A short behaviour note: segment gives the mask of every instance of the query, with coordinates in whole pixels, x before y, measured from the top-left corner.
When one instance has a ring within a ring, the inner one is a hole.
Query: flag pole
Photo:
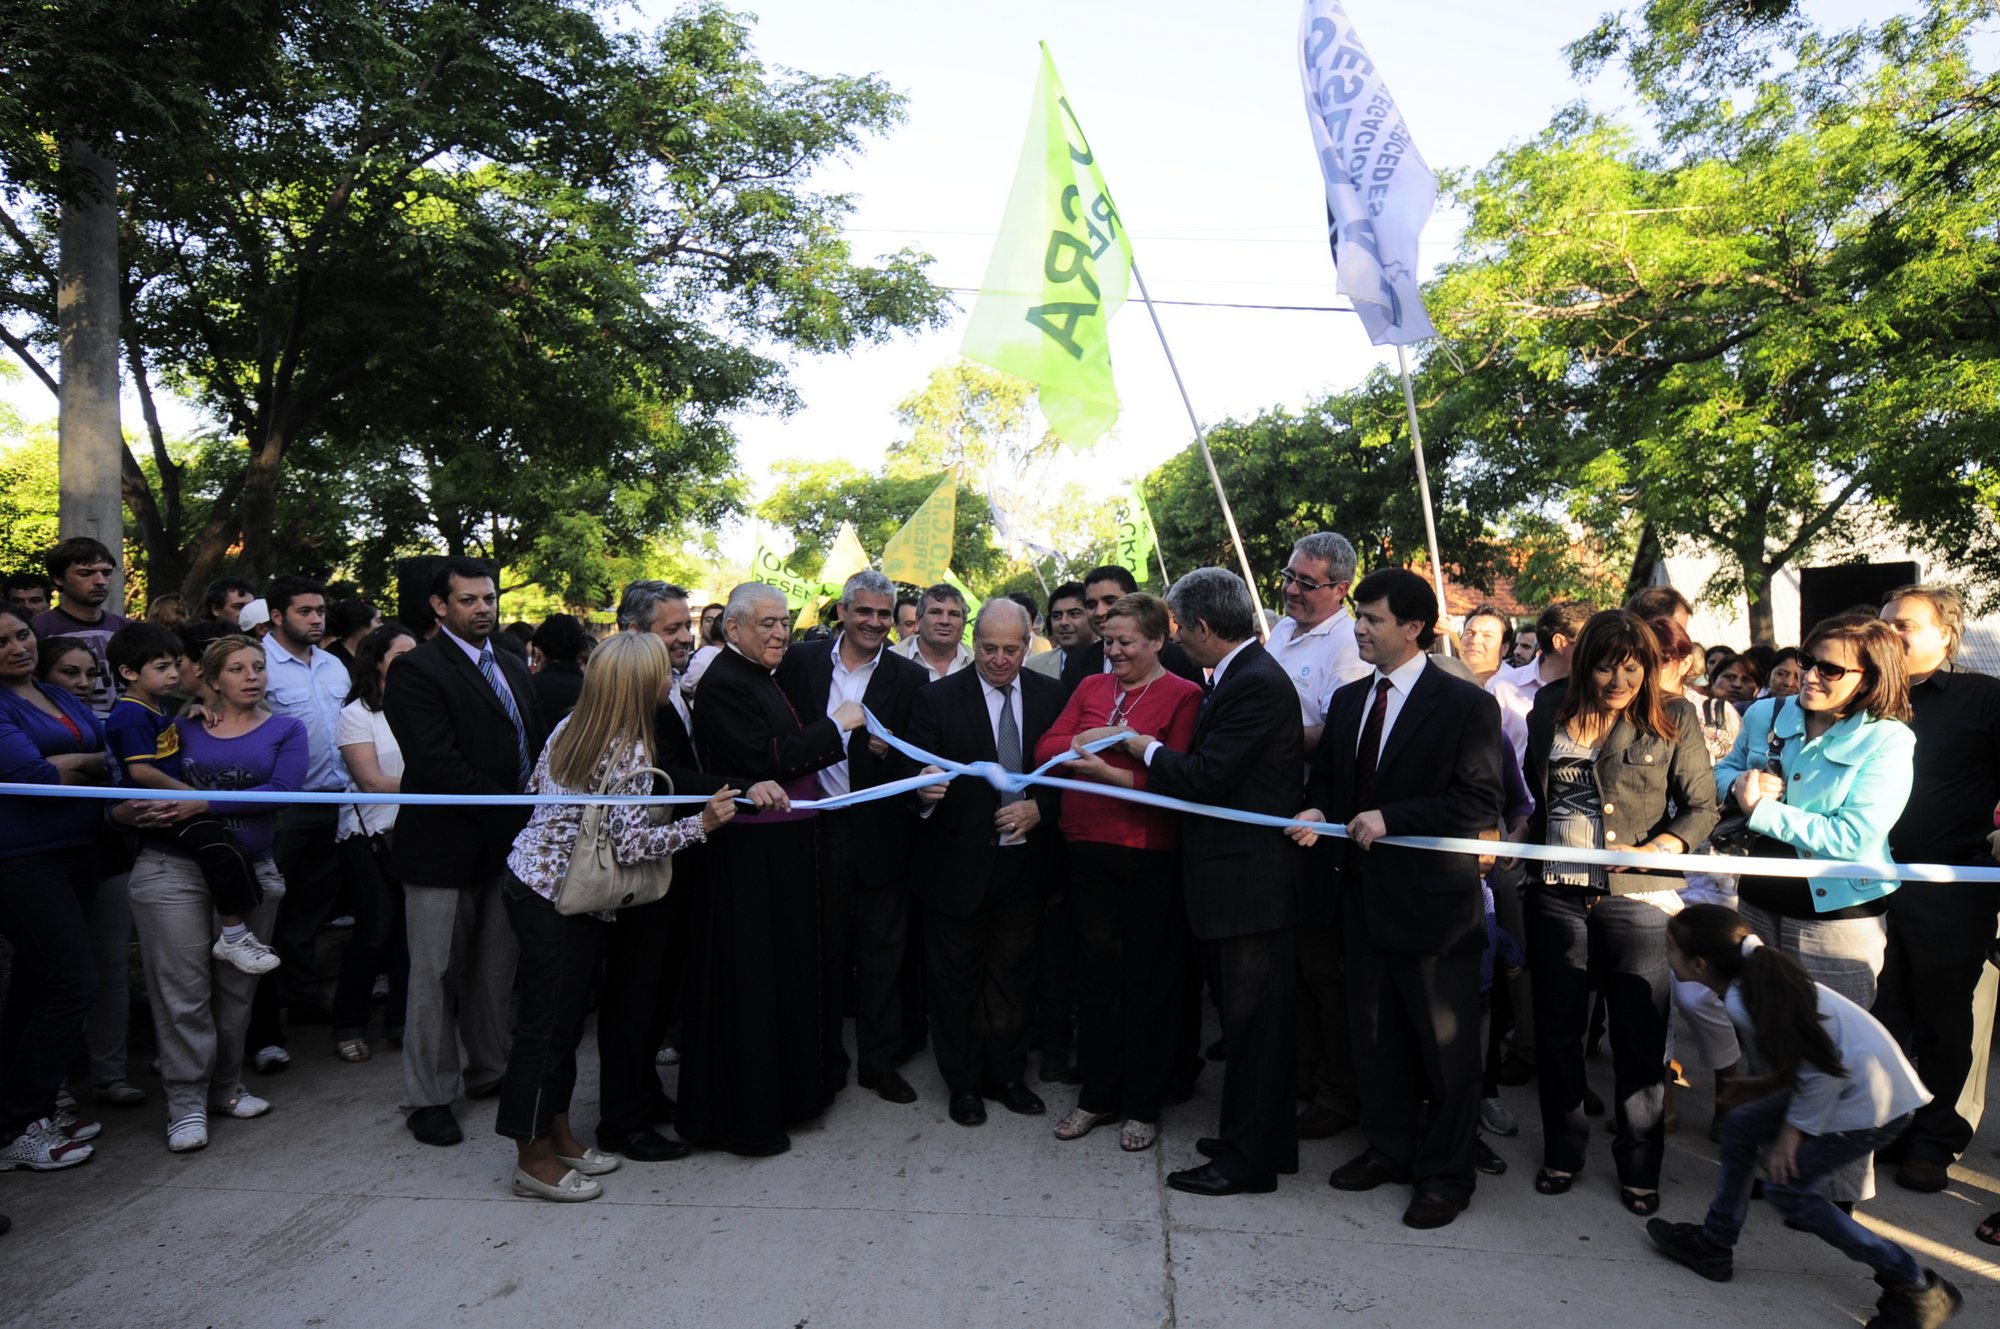
[[[1412,432],[1418,481],[1425,522],[1429,555],[1439,608],[1440,622],[1445,628],[1444,638],[1446,653],[1451,653],[1451,639],[1449,635],[1449,615],[1438,540],[1423,444],[1405,347],[1399,343],[1397,349],[1402,388]]]
[[[1150,504],[1146,503],[1144,510],[1148,526],[1148,533],[1154,546],[1155,557],[1159,565],[1162,576],[1162,584],[1163,590],[1173,582],[1164,561],[1163,549],[1150,513]],[[1134,487],[1143,499],[1143,490],[1139,481],[1134,481]]]
[[[1223,514],[1228,531],[1236,549],[1247,589],[1257,610],[1256,626],[1260,642],[1268,641],[1269,631],[1264,619],[1263,606],[1257,591],[1257,581],[1250,568],[1247,552],[1206,440],[1205,433],[1194,410],[1135,256],[1131,263],[1131,271],[1161,344],[1166,359],[1187,413]],[[1163,579],[1166,574],[1162,558]],[[1158,552],[1157,535],[1154,546]]]

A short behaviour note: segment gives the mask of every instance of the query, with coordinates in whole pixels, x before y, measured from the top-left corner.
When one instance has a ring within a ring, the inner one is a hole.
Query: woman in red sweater
[[[1152,1146],[1172,1066],[1185,923],[1176,814],[1124,800],[1069,792],[1064,796],[1061,829],[1068,842],[1071,902],[1078,943],[1081,985],[1079,1059],[1083,1080],[1078,1105],[1053,1130],[1058,1139],[1075,1140],[1106,1121],[1122,1117],[1121,1146],[1131,1152]],[[1077,736],[1109,725],[1157,735],[1168,748],[1184,751],[1191,741],[1201,702],[1201,688],[1165,670],[1158,660],[1171,626],[1166,606],[1159,598],[1136,592],[1116,601],[1101,631],[1110,672],[1086,677],[1037,745],[1036,760],[1041,763],[1070,748]],[[1084,754],[1054,772],[1061,776],[1144,790],[1146,768],[1120,753]]]

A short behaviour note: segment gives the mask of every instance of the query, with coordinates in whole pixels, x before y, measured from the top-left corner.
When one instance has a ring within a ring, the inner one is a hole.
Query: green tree
[[[1330,395],[1299,410],[1270,409],[1245,422],[1225,421],[1208,431],[1209,446],[1246,543],[1251,566],[1260,576],[1281,567],[1296,539],[1316,531],[1335,530],[1353,541],[1364,569],[1427,561],[1425,533],[1408,425],[1399,380],[1378,368],[1355,390]],[[1199,449],[1192,444],[1149,474],[1145,493],[1171,570],[1210,564],[1235,568],[1234,552]],[[1434,444],[1426,427],[1426,442],[1442,557],[1459,580],[1489,588],[1501,553],[1487,536],[1487,520],[1498,512],[1477,489],[1459,481],[1459,456]],[[1272,600],[1276,587],[1255,587],[1261,600]]]
[[[42,571],[42,555],[58,541],[58,519],[57,439],[45,425],[21,436],[10,413],[0,411],[0,430],[10,436],[0,441],[0,571]]]
[[[913,252],[860,262],[840,234],[849,201],[808,187],[810,173],[896,123],[902,102],[880,80],[767,72],[751,54],[747,20],[708,4],[684,10],[651,35],[612,31],[587,0],[338,0],[327,5],[260,8],[281,33],[236,79],[173,92],[202,110],[120,164],[126,289],[125,362],[144,402],[158,381],[195,396],[238,442],[239,462],[198,527],[188,524],[180,470],[153,426],[153,472],[126,465],[126,496],[155,563],[193,586],[214,573],[239,543],[248,570],[265,574],[298,549],[294,535],[338,511],[349,555],[375,565],[410,547],[482,552],[580,595],[591,578],[583,554],[634,550],[665,527],[713,519],[736,505],[726,412],[750,404],[791,404],[779,350],[839,350],[936,318],[942,300]],[[60,192],[18,153],[5,160],[5,314],[17,352],[36,363],[53,345],[55,296],[48,257]],[[31,141],[40,105],[18,100],[0,130],[4,142]],[[123,133],[123,104],[108,98],[91,116]],[[195,27],[227,7],[190,5],[181,20]]]
[[[1724,47],[1615,21],[1584,43],[1594,59],[1627,50],[1668,147],[1652,150],[1619,124],[1573,107],[1453,190],[1470,215],[1459,254],[1426,291],[1452,356],[1429,355],[1423,373],[1434,435],[1464,458],[1468,482],[1512,506],[1547,503],[1553,481],[1572,503],[1643,524],[1668,548],[1698,544],[1725,558],[1709,594],[1745,593],[1755,640],[1772,641],[1769,587],[1775,574],[1843,535],[1864,508],[1877,504],[1931,550],[1989,572],[2000,565],[1995,494],[2000,458],[2000,251],[1990,222],[2000,204],[2000,81],[1974,69],[1966,39],[1991,2],[1932,0],[1920,14],[1829,38],[1784,11],[1754,28],[1768,44]],[[1753,46],[1764,78],[1745,107],[1723,93]],[[1685,14],[1689,3],[1661,3],[1647,16]]]

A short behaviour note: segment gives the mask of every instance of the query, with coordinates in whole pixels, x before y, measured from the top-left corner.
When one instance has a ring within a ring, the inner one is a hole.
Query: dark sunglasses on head
[[[1849,667],[1801,655],[1797,661],[1803,675],[1816,672],[1825,681],[1831,683],[1838,682],[1850,673],[1865,674],[1865,669]]]
[[[1288,568],[1278,570],[1275,576],[1281,588],[1287,582],[1297,585],[1301,591],[1310,594],[1337,584],[1332,582],[1323,583],[1297,573]]]

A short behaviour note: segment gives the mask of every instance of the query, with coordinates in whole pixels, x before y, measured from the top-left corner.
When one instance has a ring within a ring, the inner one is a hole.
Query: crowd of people
[[[1193,570],[1156,598],[1114,564],[1034,598],[996,597],[974,614],[951,584],[908,594],[874,570],[847,579],[831,630],[796,636],[783,593],[748,582],[708,607],[659,580],[627,585],[606,634],[566,615],[501,627],[496,582],[482,563],[443,560],[422,622],[398,623],[305,577],[216,582],[191,618],[175,598],[130,622],[105,607],[116,561],[97,541],[66,539],[0,603],[0,782],[131,788],[134,798],[0,796],[0,928],[14,949],[0,1042],[0,1168],[61,1169],[88,1159],[97,1130],[82,1102],[142,1103],[126,1044],[128,946],[140,943],[170,1150],[203,1148],[212,1122],[269,1111],[243,1074],[282,1070],[298,1030],[320,1024],[344,1062],[400,1047],[407,1129],[427,1145],[460,1144],[459,1102],[493,1095],[521,1196],[588,1201],[624,1161],[780,1153],[852,1083],[894,1105],[919,1098],[900,1068],[929,1046],[957,1124],[1061,1108],[1052,1132],[1066,1142],[1113,1124],[1121,1150],[1148,1150],[1210,1061],[1222,1062],[1218,1120],[1168,1185],[1196,1196],[1268,1191],[1298,1168],[1298,1141],[1355,1132],[1358,1150],[1329,1177],[1335,1190],[1409,1187],[1408,1225],[1449,1225],[1503,1162],[1483,1138],[1520,1130],[1498,1087],[1536,1082],[1543,1151],[1532,1192],[1560,1197],[1584,1178],[1595,1117],[1609,1116],[1613,1181],[1666,1255],[1723,1280],[1760,1161],[1776,1208],[1877,1273],[1884,1325],[1941,1324],[1960,1304],[1950,1284],[1853,1220],[1881,1162],[1910,1191],[1938,1192],[1977,1128],[1993,1012],[1975,999],[2000,923],[1991,885],[1747,872],[1759,859],[1989,866],[2000,851],[2000,681],[1955,667],[1964,611],[1951,589],[1920,584],[1809,627],[1796,649],[1702,650],[1684,596],[1659,585],[1614,608],[1552,603],[1528,623],[1486,604],[1449,632],[1428,582],[1394,567],[1359,577],[1349,541],[1321,532],[1300,539],[1274,581],[1281,617],[1229,570]],[[1661,1161],[1689,1075],[1712,1076],[1722,1167],[1703,1223],[1662,1218]],[[571,1122],[578,1055],[593,1008],[600,1079],[593,1146]],[[1060,758],[1059,775],[1106,793],[952,777],[936,760],[1023,772]],[[687,805],[588,807],[560,795],[672,793]],[[564,907],[598,879],[633,884],[621,907]],[[352,932],[332,973],[321,967],[322,931],[337,912]],[[1601,1041],[1611,1052],[1611,1101],[1591,1091],[1585,1059]],[[1436,836],[1492,842],[1483,858],[1404,842]],[[875,847],[907,843],[924,871],[886,870]],[[1697,853],[1706,871],[1660,870],[1648,856]],[[1150,794],[1208,806],[1216,815],[1165,809]],[[519,792],[558,796],[532,807],[489,801]],[[390,800],[288,802],[300,791]],[[1203,1047],[1205,993],[1222,1035]]]

